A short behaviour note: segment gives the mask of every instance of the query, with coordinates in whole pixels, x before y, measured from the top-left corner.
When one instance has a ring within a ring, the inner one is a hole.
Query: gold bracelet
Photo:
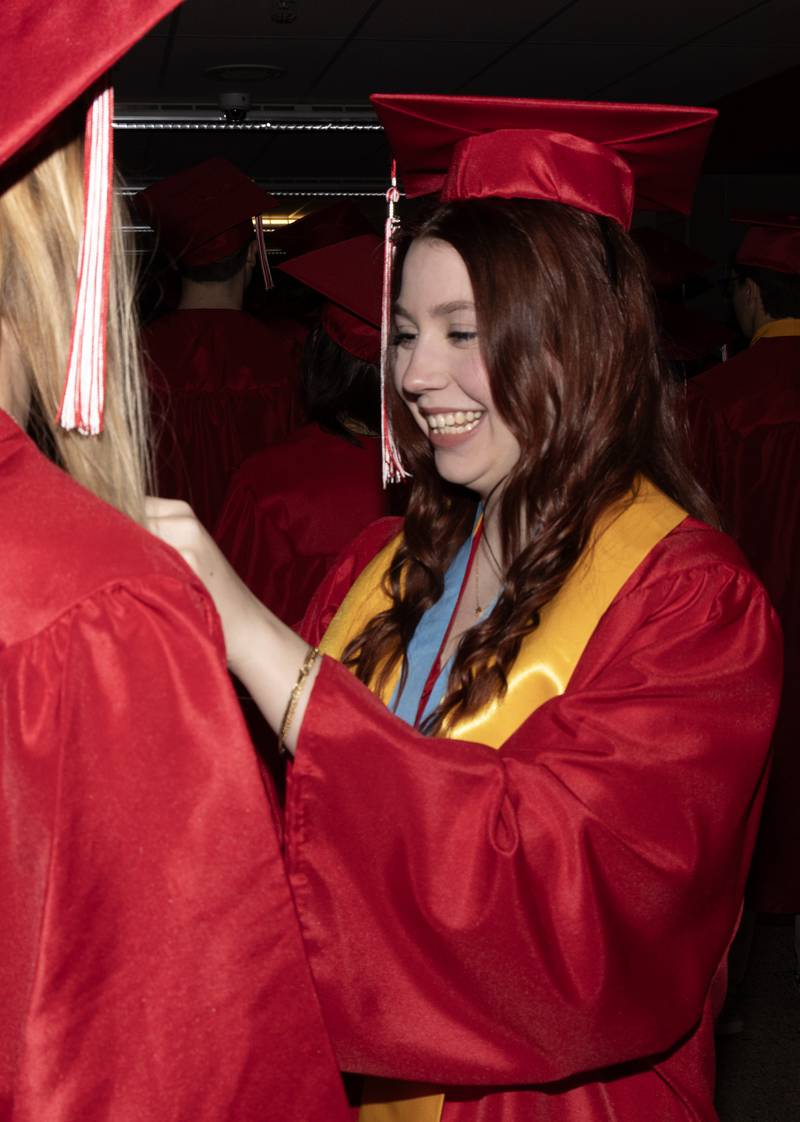
[[[285,750],[285,739],[289,731],[303,685],[320,653],[319,648],[311,646],[299,671],[297,679],[291,692],[281,724],[278,740],[278,748],[281,753]]]

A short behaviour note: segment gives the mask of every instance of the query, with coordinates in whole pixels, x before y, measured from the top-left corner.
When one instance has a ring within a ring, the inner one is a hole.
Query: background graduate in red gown
[[[767,597],[733,542],[698,519],[715,517],[681,453],[682,416],[657,351],[656,328],[643,261],[626,234],[634,199],[686,210],[714,112],[701,109],[382,94],[375,98],[408,193],[440,192],[441,204],[400,244],[388,398],[397,450],[414,477],[406,522],[366,530],[312,601],[302,635],[323,647],[322,659],[251,596],[195,521],[170,503],[151,505],[156,529],[184,549],[213,591],[224,622],[229,659],[295,757],[287,796],[287,858],[315,978],[341,1066],[366,1074],[363,1121],[502,1122],[714,1122],[712,1014],[724,988],[726,950],[736,925],[760,807],[780,676],[780,631]]]
[[[784,215],[755,215],[736,256],[733,302],[742,331],[752,343],[732,360],[704,373],[690,384],[689,406],[698,471],[710,494],[719,502],[728,527],[764,583],[781,619],[785,644],[785,678],[781,707],[775,732],[773,770],[750,885],[750,905],[757,911],[800,914],[800,604],[800,307],[800,218]]]
[[[736,339],[736,332],[729,326],[686,306],[686,288],[691,281],[697,281],[714,266],[714,262],[685,244],[653,227],[645,226],[632,230],[631,236],[644,255],[649,278],[656,293],[661,342],[664,355],[684,377],[690,377],[726,358],[728,345]]]
[[[144,499],[142,419],[145,390],[137,357],[133,294],[122,238],[123,203],[111,197],[111,93],[102,76],[131,45],[174,6],[172,0],[9,0],[0,7],[0,308],[0,515],[3,567],[0,595],[0,763],[3,810],[0,823],[0,1119],[7,1122],[329,1122],[347,1117],[341,1086],[312,984],[281,859],[273,809],[228,680],[218,619],[205,592],[181,559],[140,528]],[[88,104],[91,146],[85,153],[80,132]],[[26,424],[52,453],[53,463],[26,433]],[[103,265],[112,210],[110,271]],[[76,316],[76,268],[83,244]]]
[[[320,323],[308,340],[302,378],[303,410],[309,421],[285,440],[252,456],[234,477],[215,534],[219,546],[256,596],[287,624],[301,621],[312,595],[340,552],[370,523],[387,512],[387,498],[380,481],[379,413],[380,309],[383,257],[381,240],[369,232],[292,258],[279,268],[326,296]]]
[[[298,375],[305,331],[298,325],[266,323],[241,310],[245,291],[257,260],[252,218],[271,209],[275,201],[227,160],[216,157],[156,183],[137,196],[137,206],[156,231],[159,243],[181,274],[181,296],[177,309],[152,322],[142,335],[154,395],[158,436],[156,463],[158,493],[188,500],[208,527],[215,524],[231,476],[247,456],[273,442],[282,439],[298,421]]]

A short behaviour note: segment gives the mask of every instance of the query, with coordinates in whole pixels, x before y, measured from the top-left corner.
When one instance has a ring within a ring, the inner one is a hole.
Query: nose
[[[420,336],[412,348],[407,351],[399,350],[396,354],[396,384],[401,394],[408,398],[417,398],[427,392],[443,388],[449,382],[443,359],[435,343]]]

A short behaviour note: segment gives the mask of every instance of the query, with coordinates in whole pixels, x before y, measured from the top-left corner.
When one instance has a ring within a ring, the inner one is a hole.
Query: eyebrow
[[[475,306],[473,301],[453,301],[435,305],[431,310],[430,314],[435,317],[439,317],[446,316],[459,311],[474,311]],[[413,320],[413,316],[397,303],[394,307],[394,314]]]

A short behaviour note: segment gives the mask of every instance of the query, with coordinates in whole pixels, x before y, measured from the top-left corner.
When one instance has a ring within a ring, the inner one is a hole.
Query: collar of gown
[[[800,336],[800,318],[789,317],[774,320],[770,320],[759,328],[753,336],[750,344],[751,346],[763,338]]]

